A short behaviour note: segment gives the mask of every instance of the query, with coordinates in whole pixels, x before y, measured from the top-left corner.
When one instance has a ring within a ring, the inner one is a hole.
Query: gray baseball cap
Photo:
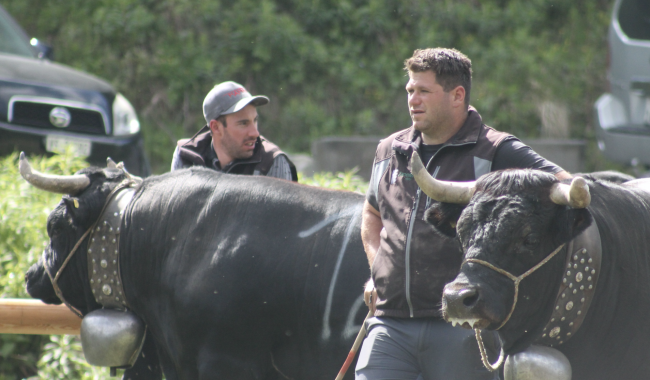
[[[269,98],[263,95],[253,96],[241,85],[235,82],[229,81],[216,85],[206,96],[203,103],[203,113],[207,123],[211,120],[216,119],[220,116],[234,113],[239,111],[249,104],[256,106],[261,106],[269,103]]]

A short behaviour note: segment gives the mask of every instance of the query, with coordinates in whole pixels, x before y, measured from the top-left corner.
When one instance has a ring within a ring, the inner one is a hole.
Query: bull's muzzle
[[[471,329],[477,328],[482,329],[487,327],[490,323],[482,314],[481,301],[481,290],[479,286],[462,283],[453,282],[446,285],[443,292],[443,315],[446,321],[450,323],[454,326],[458,325],[464,328]]]

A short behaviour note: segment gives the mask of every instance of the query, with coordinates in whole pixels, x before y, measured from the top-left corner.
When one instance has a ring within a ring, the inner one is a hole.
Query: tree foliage
[[[328,135],[385,135],[410,125],[405,102],[403,62],[417,48],[441,46],[458,48],[472,59],[474,68],[473,102],[489,125],[522,137],[537,137],[541,123],[535,104],[548,99],[567,104],[571,111],[572,137],[592,138],[592,104],[606,88],[606,33],[613,0],[371,0],[60,0],[6,0],[2,3],[31,34],[53,44],[57,60],[109,80],[134,103],[142,121],[147,151],[157,173],[168,169],[175,140],[192,135],[204,124],[201,108],[203,98],[212,86],[228,79],[243,83],[252,93],[269,95],[271,104],[261,109],[261,133],[288,151],[308,152],[311,140]]]

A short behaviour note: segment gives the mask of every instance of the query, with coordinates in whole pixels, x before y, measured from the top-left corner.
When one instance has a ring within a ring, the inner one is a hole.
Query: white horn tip
[[[107,168],[109,168],[113,169],[117,167],[117,164],[109,157],[108,156],[106,160],[107,162]]]
[[[586,180],[582,177],[577,176],[579,177],[573,177],[571,184],[573,186],[577,186],[584,189],[586,187],[588,187]]]
[[[28,161],[24,151],[21,151],[19,159],[19,171],[20,173],[24,178],[32,174],[32,170],[31,166]]]
[[[591,198],[588,185],[586,181],[583,177],[574,177],[572,180],[570,190],[570,196],[572,207],[577,208],[585,208],[590,205]]]

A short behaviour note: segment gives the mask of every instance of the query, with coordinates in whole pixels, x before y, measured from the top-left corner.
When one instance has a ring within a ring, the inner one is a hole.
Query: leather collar
[[[119,246],[120,228],[123,212],[132,199],[135,192],[135,188],[124,188],[119,191],[107,204],[95,227],[91,233],[87,251],[88,259],[88,267],[91,289],[97,303],[106,308],[125,310],[128,306],[124,293],[119,266]]]
[[[543,330],[542,336],[536,340],[537,344],[553,347],[566,343],[577,331],[583,322],[595,293],[602,260],[602,249],[599,231],[596,223],[594,220],[590,226],[567,245],[567,253],[562,281],[556,300],[553,312],[549,321]]]

